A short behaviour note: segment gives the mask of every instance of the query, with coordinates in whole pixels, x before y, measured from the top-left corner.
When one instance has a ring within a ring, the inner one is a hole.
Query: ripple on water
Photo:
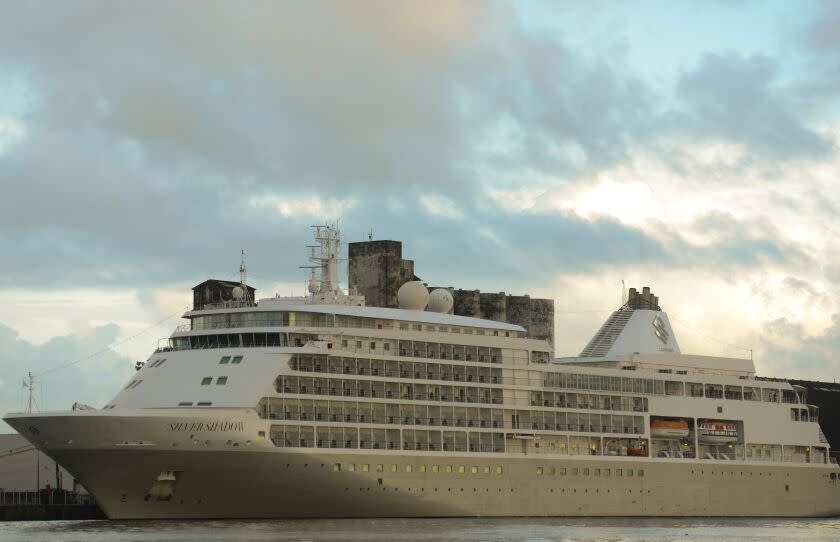
[[[0,542],[148,542],[235,541],[240,542],[331,541],[382,542],[386,541],[419,542],[450,540],[461,542],[494,542],[517,541],[540,542],[643,542],[719,542],[723,541],[758,542],[774,541],[835,542],[840,539],[840,519],[729,519],[605,518],[474,518],[470,519],[271,520],[119,521],[11,522],[0,523]]]

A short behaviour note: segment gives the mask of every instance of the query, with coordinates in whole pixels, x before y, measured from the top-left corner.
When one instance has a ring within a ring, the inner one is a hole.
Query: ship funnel
[[[661,310],[658,296],[652,293],[650,287],[644,286],[641,291],[630,287],[627,302],[610,316],[580,354],[581,358],[595,358],[644,353],[679,353],[679,347],[666,313]]]

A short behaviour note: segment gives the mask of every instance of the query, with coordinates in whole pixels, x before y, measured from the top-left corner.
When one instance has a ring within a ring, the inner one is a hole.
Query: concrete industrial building
[[[349,262],[348,269],[349,287],[365,297],[367,306],[398,308],[397,291],[406,282],[421,279],[415,275],[415,262],[402,258],[402,242],[390,240],[365,241],[349,243]],[[445,287],[452,293],[454,302],[451,314],[467,316],[521,325],[527,329],[530,337],[549,341],[554,345],[554,301],[550,299],[538,299],[525,295],[520,296],[508,295],[503,292],[495,293]]]

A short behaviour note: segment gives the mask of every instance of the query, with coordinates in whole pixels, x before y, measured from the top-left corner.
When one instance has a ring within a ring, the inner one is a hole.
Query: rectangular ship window
[[[454,470],[453,469],[451,465],[446,465],[445,467],[445,471],[446,473],[450,473]]]
[[[369,472],[369,464],[362,464],[361,467],[362,472]]]
[[[603,474],[605,477],[609,477],[610,475],[610,469],[603,469]]]
[[[398,468],[397,464],[391,464],[390,467],[390,471],[393,472],[397,472]]]
[[[627,469],[627,473],[625,474],[629,477],[632,477],[633,475],[633,469]]]
[[[590,473],[590,472],[589,468],[584,468],[582,472],[583,477],[584,476],[588,476]]]
[[[231,357],[229,356],[224,356],[220,359],[219,364],[228,364],[230,360]]]
[[[244,357],[240,355],[232,358],[231,363],[234,364],[239,364],[242,362],[243,358]]]
[[[193,403],[191,402],[180,402],[179,401],[178,406],[192,406]]]
[[[501,466],[497,466],[496,469],[496,474],[497,474],[501,475],[503,472],[503,467]]]
[[[218,377],[216,383],[218,385],[224,385],[227,383],[228,377],[226,376],[220,376],[222,377]]]
[[[477,466],[472,466],[471,468],[471,472],[472,474],[476,474],[480,471],[479,470]]]
[[[437,465],[432,465],[431,469],[432,470],[430,471],[435,473],[439,472],[439,466]]]
[[[348,464],[347,466],[347,470],[350,472],[355,472],[355,464]]]
[[[405,466],[405,472],[407,473],[411,473],[413,469],[412,470],[412,465],[408,464],[406,465]]]
[[[489,474],[490,472],[490,467],[489,465],[485,465],[482,470],[484,474]]]
[[[212,377],[204,377],[203,379],[202,377],[201,385],[210,385],[212,382]]]
[[[538,466],[537,468],[536,466],[536,474],[539,475],[543,475],[544,468],[542,466]]]
[[[382,464],[377,464],[376,469],[377,472],[383,472],[384,470],[384,465]]]
[[[458,473],[465,473],[465,466],[463,465],[459,465],[458,468]]]
[[[559,470],[559,475],[564,476],[567,474],[567,468],[565,467],[560,467]]]
[[[206,402],[199,402],[198,401],[197,406],[211,406],[212,404],[212,402],[208,402],[204,401]]]
[[[642,477],[644,476],[645,472],[643,469],[638,469],[637,474],[637,476]]]
[[[337,464],[333,464],[333,471],[336,472],[340,472],[341,470],[341,464],[339,463],[335,463]]]
[[[418,465],[418,472],[425,473],[427,469],[426,470],[426,465]]]

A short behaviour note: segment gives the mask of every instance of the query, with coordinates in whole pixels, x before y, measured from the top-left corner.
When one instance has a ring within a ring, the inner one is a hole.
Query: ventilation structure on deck
[[[624,329],[633,314],[633,310],[618,310],[612,314],[599,330],[597,334],[593,337],[581,353],[579,357],[604,357],[608,353],[618,337]]]

